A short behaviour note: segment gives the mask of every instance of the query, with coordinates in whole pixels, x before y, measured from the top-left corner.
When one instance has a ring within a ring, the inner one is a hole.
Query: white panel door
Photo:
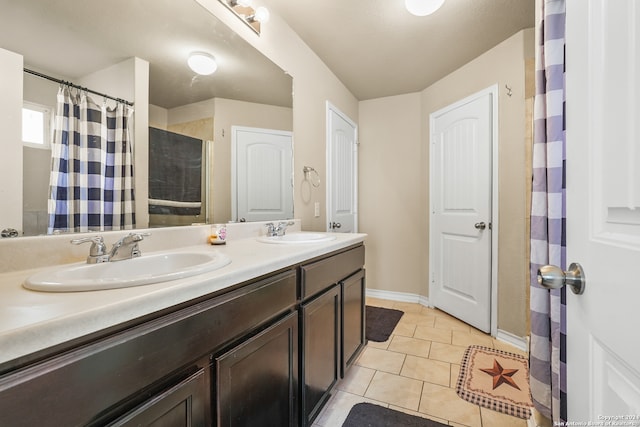
[[[233,126],[232,131],[232,178],[232,218],[238,222],[289,219],[293,218],[292,156],[292,137],[291,132]]]
[[[328,214],[328,230],[343,233],[357,232],[357,128],[355,123],[328,102],[327,107],[327,129],[329,140],[327,146],[328,170],[328,192],[327,196]]]
[[[638,315],[640,304],[640,13],[640,3],[636,0],[567,0],[566,71],[567,93],[567,262],[579,262],[585,271],[586,289],[581,296],[567,290],[567,340],[568,416],[571,421],[591,421],[596,425],[640,425],[640,319]]]
[[[430,222],[430,300],[433,305],[483,331],[490,332],[491,322],[491,261],[492,115],[492,92],[488,91],[466,99],[431,115],[430,182],[431,191]]]

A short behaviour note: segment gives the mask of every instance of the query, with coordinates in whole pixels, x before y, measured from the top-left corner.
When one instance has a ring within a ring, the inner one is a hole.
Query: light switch
[[[314,214],[317,219],[320,215],[320,204],[319,202],[315,202],[314,207]]]

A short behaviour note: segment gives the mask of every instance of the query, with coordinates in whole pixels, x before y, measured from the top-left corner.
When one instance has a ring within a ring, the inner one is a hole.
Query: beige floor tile
[[[412,410],[417,410],[420,400],[423,382],[418,380],[412,379],[390,374],[385,372],[376,372],[369,387],[365,393],[365,397],[380,401]]]
[[[388,350],[423,357],[428,357],[431,343],[430,341],[408,337],[400,336],[393,336],[392,340],[388,347]]]
[[[399,374],[406,356],[403,354],[380,349],[367,347],[363,352],[356,363],[359,366],[395,374]]]
[[[403,323],[415,325],[433,327],[435,320],[435,315],[427,315],[419,313],[406,313],[401,317],[400,322]]]
[[[452,330],[439,329],[423,326],[417,326],[415,331],[413,337],[425,340],[442,343],[451,344]]]
[[[377,404],[381,406],[388,407],[388,404],[364,397],[348,393],[339,390],[328,402],[314,422],[314,424],[323,427],[332,427],[341,426],[344,422],[350,411],[353,406],[358,403],[365,402]]]
[[[462,346],[479,345],[488,347],[493,349],[493,338],[489,335],[483,335],[476,333],[472,333],[459,330],[452,330],[452,340],[451,344],[456,345]]]
[[[482,422],[484,426],[499,427],[527,427],[527,421],[523,419],[515,417],[495,411],[482,407],[480,409],[481,412]]]
[[[436,342],[432,342],[431,348],[429,356],[430,359],[437,360],[450,363],[459,364],[461,363],[464,353],[467,347],[458,346]]]
[[[416,329],[416,325],[399,322],[393,332],[393,335],[399,335],[409,337],[413,337]]]
[[[368,347],[383,349],[387,349],[390,343],[391,343],[392,335],[387,341],[383,342],[377,342],[369,340],[367,344]]]
[[[457,385],[457,383],[460,373],[460,365],[456,364],[451,364],[451,366],[450,387],[455,389]]]
[[[408,410],[408,409],[392,405],[389,405],[389,409],[391,409],[409,414],[423,418],[432,420],[443,424],[448,425],[448,424],[447,420],[427,415],[416,411]]]
[[[422,306],[420,304],[414,303],[399,302],[395,302],[393,308],[403,311],[405,314],[412,313],[420,313],[421,311]]]
[[[403,376],[449,387],[450,381],[450,364],[445,362],[438,361],[410,355],[407,355],[405,362],[400,373]]]
[[[423,413],[472,427],[481,427],[480,411],[479,406],[471,404],[458,397],[455,391],[450,388],[428,383],[424,383],[423,391],[419,408],[419,412]]]
[[[338,385],[338,389],[346,392],[362,396],[364,395],[376,371],[372,369],[354,365],[350,368],[345,377]]]
[[[459,330],[469,332],[471,327],[467,324],[457,319],[447,315],[436,315],[435,320],[434,327],[440,329]]]

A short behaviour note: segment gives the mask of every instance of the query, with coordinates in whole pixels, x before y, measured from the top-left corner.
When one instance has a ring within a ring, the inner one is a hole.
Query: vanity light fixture
[[[445,0],[405,0],[405,6],[408,11],[412,14],[416,16],[426,16],[431,14],[438,10],[444,3]]]
[[[246,19],[251,22],[256,21],[262,24],[267,22],[270,18],[270,14],[267,8],[265,7],[258,7],[255,11],[254,15],[252,16],[247,17]]]
[[[267,22],[270,18],[270,14],[267,8],[263,7],[257,7],[255,10],[252,6],[252,0],[218,0],[222,3],[255,32],[259,35],[261,31],[261,25]]]
[[[203,75],[209,75],[214,73],[217,69],[217,64],[214,57],[208,53],[200,52],[193,52],[189,57],[187,62],[189,66],[192,70],[198,74]]]

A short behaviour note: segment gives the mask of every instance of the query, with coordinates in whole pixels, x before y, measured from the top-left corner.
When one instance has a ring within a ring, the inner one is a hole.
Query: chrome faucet
[[[92,264],[108,262],[110,257],[107,253],[105,244],[102,236],[93,236],[95,237],[90,237],[75,239],[71,240],[71,243],[75,245],[91,242],[90,252],[87,258],[87,263]]]
[[[71,243],[76,245],[91,242],[90,252],[87,258],[87,263],[92,264],[116,261],[139,257],[141,253],[138,246],[138,242],[142,241],[145,235],[149,237],[150,233],[132,233],[120,239],[116,242],[108,253],[102,236],[89,237],[71,240]]]
[[[276,225],[273,224],[275,223],[268,223],[264,225],[267,227],[267,236],[270,237],[281,236],[285,235],[286,230],[287,226],[293,225],[296,224],[292,221],[288,221],[290,222],[280,222]]]
[[[145,236],[150,236],[150,233],[131,233],[117,241],[111,248],[109,256],[109,262],[130,259],[141,256],[138,243],[143,240]]]

